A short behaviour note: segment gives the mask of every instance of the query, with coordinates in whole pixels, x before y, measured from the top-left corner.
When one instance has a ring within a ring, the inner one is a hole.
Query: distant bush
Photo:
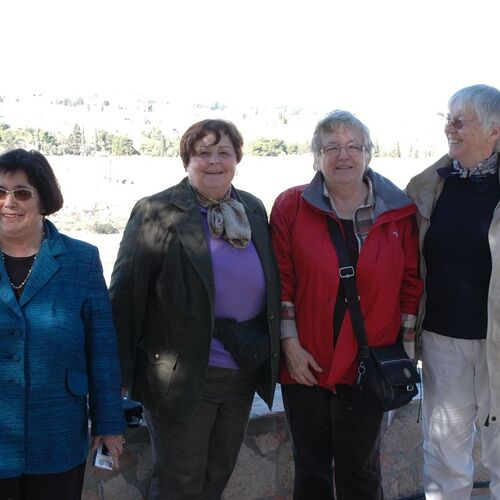
[[[140,149],[141,154],[149,156],[161,157],[165,156],[170,157],[179,155],[180,140],[179,137],[170,138],[165,136],[159,128],[154,127],[150,130],[142,132],[142,143]]]
[[[116,227],[110,222],[103,222],[97,221],[94,223],[93,232],[94,232],[98,234],[115,234],[119,233],[119,229]]]
[[[270,156],[272,157],[277,156],[283,153],[286,154],[287,152],[287,145],[283,140],[279,139],[271,139],[261,138],[250,143],[248,148],[249,150],[249,154],[255,156]]]

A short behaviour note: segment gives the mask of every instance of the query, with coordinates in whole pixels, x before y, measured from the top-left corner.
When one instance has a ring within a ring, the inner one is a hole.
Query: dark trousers
[[[32,475],[24,474],[17,477],[0,480],[0,500],[80,500],[83,487],[85,467],[85,461],[83,463],[67,471],[61,473],[38,475]]]
[[[380,453],[380,434],[383,412],[376,407],[361,402],[353,403],[352,392],[348,390],[342,398],[328,390],[317,386],[310,387],[298,384],[288,384],[282,386],[283,401],[293,442],[293,448],[295,467],[294,500],[374,500],[382,500]]]
[[[150,485],[149,500],[185,500],[192,499],[215,500],[220,498],[235,466],[241,445],[243,441],[253,400],[256,384],[256,375],[246,373],[242,370],[236,370],[209,367],[202,400],[193,415],[181,420],[171,419],[144,408],[151,438],[153,455],[153,468]]]

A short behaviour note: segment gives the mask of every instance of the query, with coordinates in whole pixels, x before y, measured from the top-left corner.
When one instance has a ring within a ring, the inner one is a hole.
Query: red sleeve
[[[270,219],[272,242],[277,261],[280,274],[281,288],[281,300],[284,301],[294,302],[296,284],[295,279],[295,273],[292,255],[292,235],[293,225],[297,209],[297,197],[294,189],[291,189],[278,196],[272,209]]]
[[[401,234],[403,234],[403,246],[406,258],[403,279],[401,286],[400,297],[401,313],[417,315],[420,300],[423,290],[423,283],[420,278],[419,267],[419,252],[418,231],[414,214],[402,220]]]

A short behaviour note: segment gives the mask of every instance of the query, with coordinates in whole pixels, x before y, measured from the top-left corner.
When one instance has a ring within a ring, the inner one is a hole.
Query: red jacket
[[[333,341],[333,316],[339,284],[338,261],[328,228],[327,217],[334,217],[328,201],[322,194],[322,176],[318,173],[309,185],[291,188],[280,195],[275,202],[271,216],[272,237],[281,277],[282,301],[291,301],[295,307],[295,317],[301,345],[312,354],[324,371],[315,374],[320,386],[334,390],[337,383],[350,384],[355,383],[358,349],[351,323],[350,313],[346,312],[335,347]],[[378,346],[394,344],[401,327],[401,313],[416,314],[423,285],[419,277],[419,255],[417,230],[414,216],[416,208],[409,198],[386,178],[368,169],[367,174],[372,182],[375,199],[375,221],[361,248],[356,268],[357,285],[369,345]],[[289,375],[284,362],[281,362],[280,383],[296,383]]]

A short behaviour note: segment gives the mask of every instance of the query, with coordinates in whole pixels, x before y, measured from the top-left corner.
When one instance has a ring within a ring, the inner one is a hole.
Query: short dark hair
[[[23,149],[15,149],[6,152],[0,155],[0,173],[12,173],[20,171],[24,172],[29,182],[36,190],[40,198],[40,202],[43,215],[49,215],[54,213],[61,209],[63,205],[63,197],[57,180],[52,168],[44,155],[37,151],[33,150],[27,151]]]
[[[243,138],[241,134],[234,124],[228,121],[220,119],[206,119],[191,125],[186,131],[181,138],[180,145],[180,154],[185,168],[187,168],[191,157],[195,152],[194,147],[195,143],[212,132],[216,138],[214,144],[218,144],[223,134],[227,135],[230,139],[236,153],[237,163],[241,161],[243,154],[242,150],[243,144]]]

